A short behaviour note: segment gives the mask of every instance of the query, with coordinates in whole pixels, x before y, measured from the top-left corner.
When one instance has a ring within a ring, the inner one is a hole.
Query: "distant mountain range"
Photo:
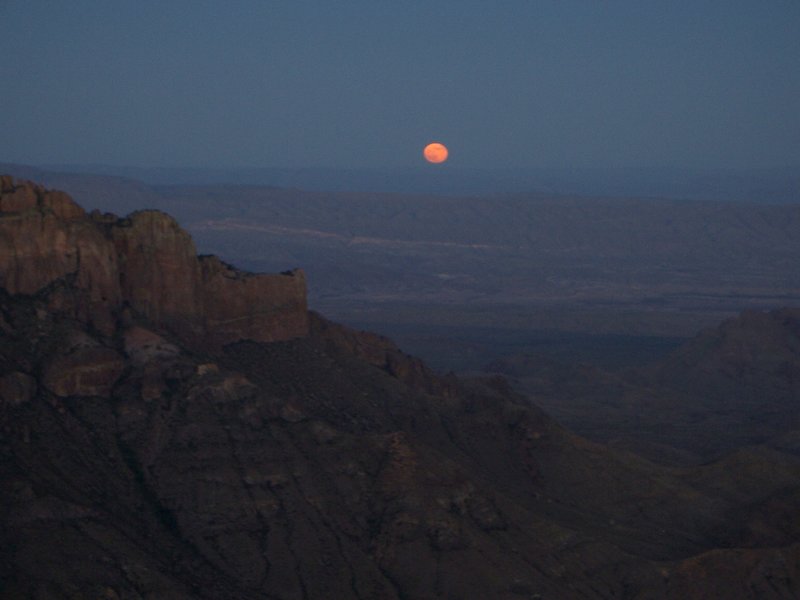
[[[703,200],[740,201],[755,203],[800,203],[800,166],[768,168],[730,169],[644,168],[588,168],[468,169],[443,165],[414,168],[379,169],[287,168],[153,168],[81,164],[75,165],[41,165],[43,171],[100,175],[133,179],[152,185],[253,185],[321,191],[398,193],[407,194],[437,194],[466,196],[528,193],[593,196],[650,197]],[[21,165],[0,164],[0,172],[19,172]]]

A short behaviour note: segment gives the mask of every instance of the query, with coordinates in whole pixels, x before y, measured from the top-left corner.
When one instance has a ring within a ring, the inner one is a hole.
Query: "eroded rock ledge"
[[[13,294],[38,295],[46,299],[50,309],[72,316],[106,335],[112,335],[121,317],[130,311],[147,319],[150,323],[179,337],[187,346],[212,350],[231,342],[248,339],[260,342],[280,341],[309,335],[305,277],[301,269],[280,274],[256,275],[237,270],[213,256],[198,256],[192,238],[168,215],[156,210],[138,211],[124,218],[95,211],[88,214],[64,192],[46,190],[39,185],[2,176],[0,180],[0,286]]]

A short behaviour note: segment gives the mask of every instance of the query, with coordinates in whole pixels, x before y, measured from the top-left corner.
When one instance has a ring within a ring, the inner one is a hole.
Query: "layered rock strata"
[[[213,256],[198,256],[190,236],[169,216],[157,210],[138,211],[122,219],[95,211],[88,214],[66,194],[4,176],[0,180],[0,286],[13,294],[46,295],[49,309],[75,317],[105,335],[111,335],[120,319],[130,312],[175,335],[190,347],[214,350],[230,342],[248,339],[261,342],[281,341],[308,335],[308,326],[305,277],[301,269],[275,275],[255,275],[237,270]]]

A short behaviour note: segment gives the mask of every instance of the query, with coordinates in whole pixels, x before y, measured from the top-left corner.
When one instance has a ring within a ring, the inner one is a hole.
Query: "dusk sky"
[[[363,0],[221,1],[0,0],[0,161],[34,164],[101,164],[147,166],[298,167],[402,167],[422,165],[422,147],[430,140],[442,141],[450,148],[450,165],[465,167],[595,167],[618,166],[744,167],[800,165],[800,3],[796,0],[711,1],[701,0],[509,0],[500,2]]]

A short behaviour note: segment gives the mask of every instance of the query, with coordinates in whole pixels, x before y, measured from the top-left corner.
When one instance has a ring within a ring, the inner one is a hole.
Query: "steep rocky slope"
[[[5,598],[272,598],[276,599],[697,598],[722,593],[729,598],[791,597],[800,593],[798,537],[779,523],[794,516],[791,492],[800,480],[800,461],[783,454],[765,457],[765,470],[735,478],[736,464],[689,470],[668,469],[585,440],[565,430],[498,379],[465,381],[439,377],[381,336],[352,331],[305,311],[302,280],[295,276],[249,276],[208,258],[194,258],[189,239],[163,214],[87,216],[71,200],[36,187],[3,179],[0,221],[2,267],[0,297],[0,595]]]
[[[800,309],[784,308],[771,311],[748,311],[702,332],[663,359],[645,367],[610,373],[594,366],[561,364],[540,356],[512,356],[489,365],[487,369],[515,377],[519,387],[560,421],[593,439],[604,442],[612,441],[654,458],[680,462],[705,462],[750,445],[767,444],[800,454]]]

